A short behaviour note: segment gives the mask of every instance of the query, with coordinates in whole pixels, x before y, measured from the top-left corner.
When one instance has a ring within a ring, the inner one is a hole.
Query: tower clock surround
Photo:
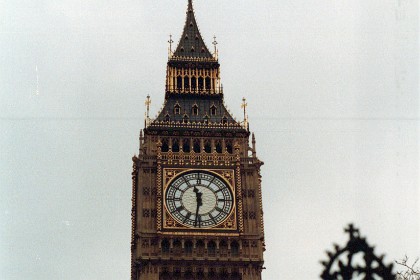
[[[166,187],[165,194],[165,211],[180,224],[189,228],[196,229],[212,229],[224,222],[232,213],[235,208],[234,206],[233,187],[217,174],[207,170],[197,169],[192,169],[178,175],[170,181]]]
[[[260,280],[264,262],[263,255],[265,248],[261,179],[260,168],[264,163],[257,158],[255,136],[250,132],[246,112],[246,102],[243,98],[244,120],[238,122],[226,108],[220,74],[217,45],[214,39],[214,52],[210,52],[203,40],[195,17],[192,0],[188,0],[184,30],[176,48],[172,50],[173,41],[171,36],[163,107],[154,120],[149,117],[150,96],[146,99],[147,112],[145,127],[141,130],[139,154],[133,157],[132,186],[131,280],[191,280],[195,279],[214,280],[222,279],[241,280]]]

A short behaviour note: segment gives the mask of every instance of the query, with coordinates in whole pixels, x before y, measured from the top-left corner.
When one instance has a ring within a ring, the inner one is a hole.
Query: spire
[[[205,58],[212,59],[213,56],[208,49],[203,40],[201,35],[195,18],[192,0],[188,0],[188,5],[186,19],[183,32],[178,45],[174,53],[174,57],[197,58]]]
[[[254,133],[252,133],[252,154],[253,158],[256,158],[256,142]]]

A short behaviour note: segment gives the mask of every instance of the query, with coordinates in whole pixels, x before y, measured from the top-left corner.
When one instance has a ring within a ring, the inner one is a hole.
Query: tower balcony
[[[223,95],[223,85],[222,85],[215,88],[194,87],[184,87],[166,86],[166,94],[167,96],[173,94],[183,94],[204,95]]]
[[[262,255],[259,249],[260,244],[256,241],[232,240],[220,240],[212,239],[208,240],[204,239],[181,239],[165,238],[158,243],[157,246],[147,246],[148,249],[143,251],[142,254],[136,257],[166,260],[179,260],[181,259],[186,261],[190,260],[205,261],[258,261],[262,259]],[[142,243],[149,243],[146,240]]]
[[[161,160],[169,164],[192,165],[214,165],[229,166],[233,165],[236,161],[236,156],[228,153],[220,154],[214,153],[210,154],[204,153],[196,153],[193,151],[189,153],[179,152],[175,153],[171,151],[167,152],[163,152],[159,155],[161,155]]]

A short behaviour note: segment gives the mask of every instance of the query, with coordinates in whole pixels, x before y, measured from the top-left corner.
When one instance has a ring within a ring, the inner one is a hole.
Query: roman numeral
[[[210,186],[215,178],[214,175],[213,177],[209,183],[207,187],[211,187]]]
[[[192,213],[190,212],[189,211],[183,221],[184,223],[191,217]]]
[[[192,186],[190,184],[184,176],[182,176],[182,177],[187,185],[190,187]]]
[[[210,212],[209,215],[212,221],[216,224],[217,223],[215,219],[211,214]]]

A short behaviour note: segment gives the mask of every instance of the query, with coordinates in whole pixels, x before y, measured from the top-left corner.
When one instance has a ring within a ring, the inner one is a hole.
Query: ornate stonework
[[[146,99],[147,113],[145,125],[140,134],[139,156],[133,157],[132,188],[131,280],[182,280],[203,279],[260,280],[263,267],[263,253],[265,249],[260,168],[263,163],[256,156],[256,144],[254,135],[250,146],[250,133],[246,116],[246,102],[243,98],[244,121],[237,121],[226,108],[224,102],[216,44],[214,39],[214,54],[210,52],[202,40],[193,11],[192,0],[189,0],[184,31],[176,50],[172,52],[172,37],[169,41],[170,45],[164,106],[156,119],[149,118],[150,96]]]

